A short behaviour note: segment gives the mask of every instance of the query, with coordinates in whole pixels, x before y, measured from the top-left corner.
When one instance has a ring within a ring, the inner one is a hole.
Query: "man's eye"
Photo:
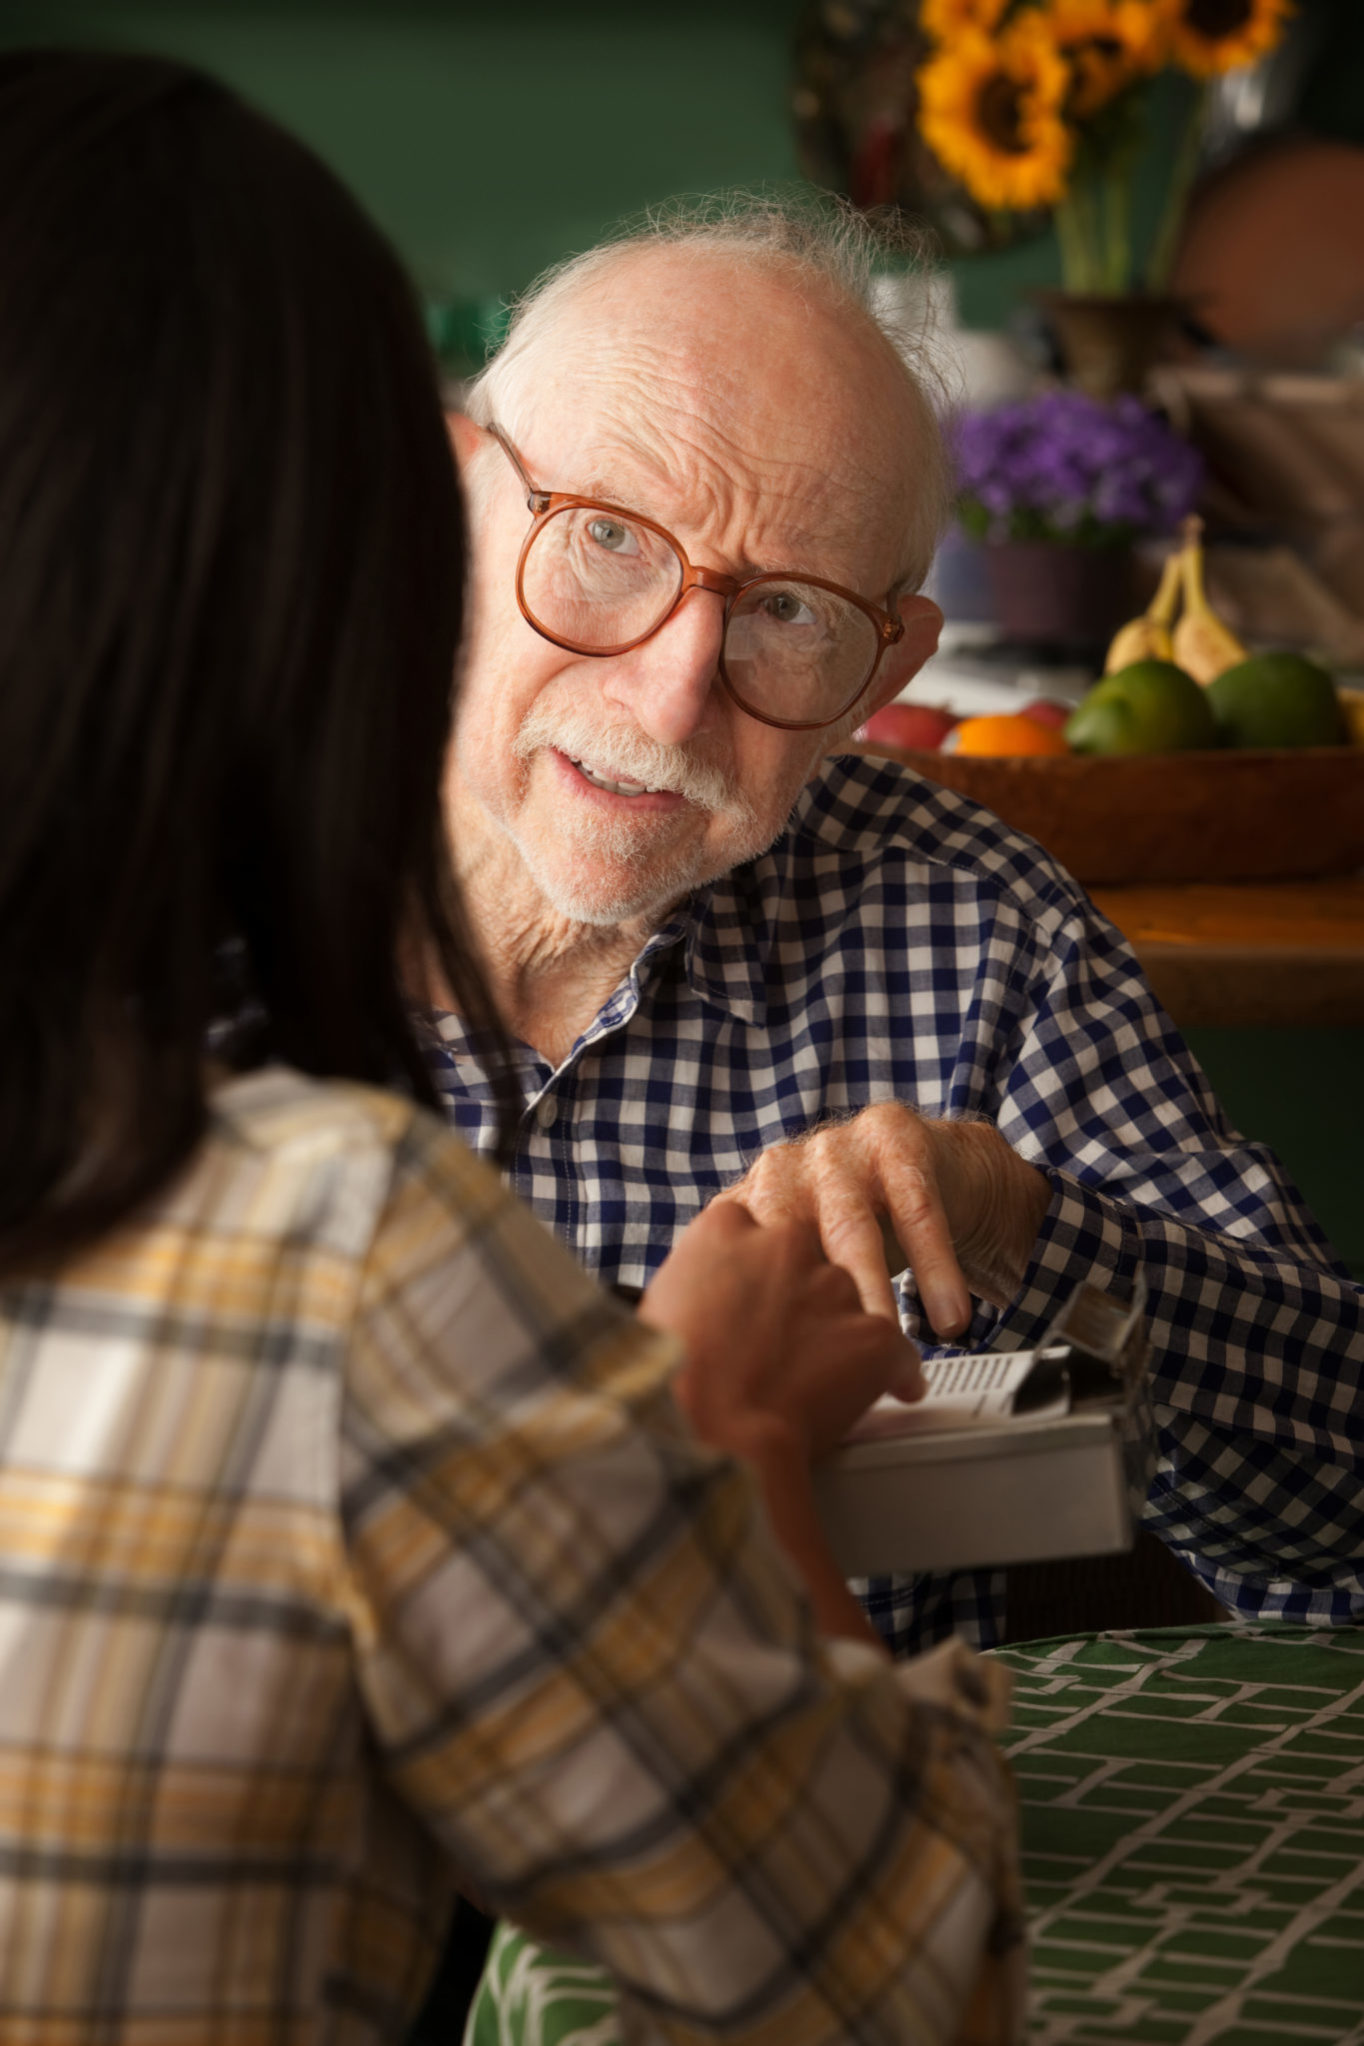
[[[795,591],[770,591],[763,601],[766,612],[776,623],[785,626],[808,626],[816,623],[815,614],[809,605]]]
[[[638,552],[638,542],[632,529],[622,521],[597,514],[588,521],[587,532],[592,541],[604,550],[619,554],[628,554]]]

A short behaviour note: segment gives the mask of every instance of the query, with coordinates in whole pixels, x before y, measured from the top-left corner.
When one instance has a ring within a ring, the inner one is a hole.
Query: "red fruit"
[[[938,749],[947,733],[957,725],[959,719],[944,707],[893,702],[874,713],[854,735],[857,739],[909,750],[929,751]]]
[[[1031,701],[1022,707],[1019,714],[1058,730],[1062,729],[1076,706],[1040,697]]]

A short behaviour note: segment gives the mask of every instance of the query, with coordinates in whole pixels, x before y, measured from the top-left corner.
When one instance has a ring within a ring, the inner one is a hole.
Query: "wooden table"
[[[1164,1007],[1179,1026],[1308,1025],[1364,1025],[1364,875],[1315,881],[1110,885],[1091,888],[1094,903],[1126,934]]]

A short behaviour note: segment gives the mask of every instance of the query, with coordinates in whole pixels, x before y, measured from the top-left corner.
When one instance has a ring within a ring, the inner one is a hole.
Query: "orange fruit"
[[[1061,731],[1023,714],[993,714],[964,719],[949,736],[943,750],[965,755],[986,756],[1066,756],[1070,749]]]

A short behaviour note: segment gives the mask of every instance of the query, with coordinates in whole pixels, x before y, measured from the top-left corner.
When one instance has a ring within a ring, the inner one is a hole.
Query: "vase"
[[[1069,381],[1093,397],[1106,400],[1125,392],[1140,393],[1153,366],[1164,358],[1181,321],[1190,311],[1189,303],[1180,297],[1142,294],[1086,294],[1040,289],[1032,294],[1044,311]]]
[[[984,549],[998,627],[1007,640],[1081,658],[1100,657],[1118,628],[1135,609],[1132,557],[1129,548],[1068,546],[1046,541],[1015,541],[990,544]]]

